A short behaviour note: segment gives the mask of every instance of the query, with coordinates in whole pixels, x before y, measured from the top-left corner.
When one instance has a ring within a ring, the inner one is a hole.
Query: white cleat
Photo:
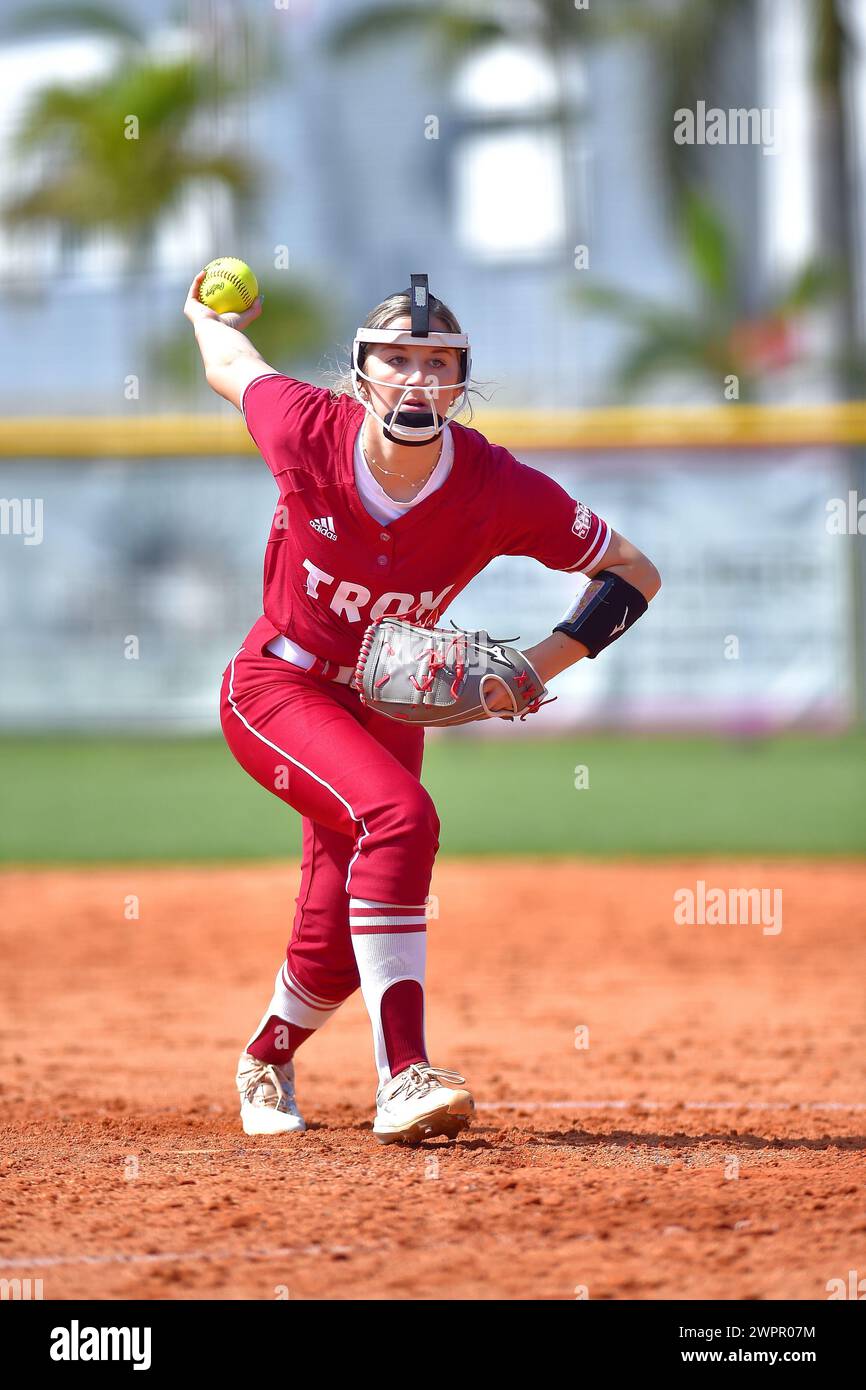
[[[456,1072],[426,1064],[412,1064],[377,1091],[377,1112],[372,1131],[380,1143],[404,1142],[417,1144],[427,1138],[443,1135],[453,1138],[469,1125],[475,1109],[473,1097],[466,1089],[455,1089],[440,1083],[446,1081],[462,1083],[465,1079]]]
[[[294,1064],[290,1062],[283,1064],[267,1064],[244,1052],[239,1059],[236,1082],[241,1099],[240,1113],[244,1131],[248,1135],[289,1133],[306,1131],[306,1124],[296,1104]]]

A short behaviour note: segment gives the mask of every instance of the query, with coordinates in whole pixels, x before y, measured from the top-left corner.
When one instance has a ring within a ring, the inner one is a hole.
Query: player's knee
[[[434,853],[439,847],[440,820],[433,801],[426,789],[419,784],[411,796],[407,798],[401,809],[406,833],[411,835],[416,841],[427,841]]]

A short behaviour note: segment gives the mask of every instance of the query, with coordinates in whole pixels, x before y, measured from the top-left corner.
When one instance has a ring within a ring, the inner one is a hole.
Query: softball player
[[[194,279],[186,303],[211,388],[237,407],[278,488],[278,499],[265,554],[263,612],[223,674],[221,724],[231,752],[252,777],[303,816],[303,859],[292,935],[269,1002],[240,1059],[236,1078],[243,1129],[250,1135],[304,1130],[295,1095],[294,1053],[360,985],[370,1018],[378,1080],[374,1133],[382,1143],[456,1134],[468,1124],[475,1105],[459,1074],[431,1064],[425,1046],[426,905],[440,831],[436,808],[420,781],[424,727],[385,716],[362,699],[352,680],[364,632],[383,617],[398,617],[431,628],[472,578],[497,555],[531,555],[550,568],[596,577],[551,634],[524,654],[543,682],[615,640],[642,614],[661,583],[650,560],[553,480],[452,419],[469,401],[471,346],[450,308],[428,293],[427,276],[412,276],[411,290],[392,295],[372,310],[353,345],[351,383],[336,392],[295,380],[268,366],[242,332],[263,311],[260,297],[246,313],[217,315],[198,300],[203,273]],[[505,694],[491,694],[486,709],[511,709]]]

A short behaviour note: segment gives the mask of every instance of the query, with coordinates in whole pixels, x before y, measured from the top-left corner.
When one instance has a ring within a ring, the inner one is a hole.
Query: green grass
[[[454,736],[428,740],[424,777],[442,818],[441,855],[535,855],[640,856],[706,854],[861,855],[866,849],[866,735],[858,732],[837,737],[789,736],[766,740],[597,736],[477,742]],[[220,739],[8,737],[0,738],[0,860],[9,863],[86,863],[120,861],[218,861],[299,855],[301,818],[259,787],[238,767]],[[588,767],[589,789],[575,790],[573,771],[579,763]]]

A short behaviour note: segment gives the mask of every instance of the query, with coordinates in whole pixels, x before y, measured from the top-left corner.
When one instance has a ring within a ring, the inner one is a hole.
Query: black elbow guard
[[[553,630],[562,632],[586,646],[590,658],[594,658],[632,626],[647,610],[648,602],[634,586],[613,572],[601,570],[590,581]]]

